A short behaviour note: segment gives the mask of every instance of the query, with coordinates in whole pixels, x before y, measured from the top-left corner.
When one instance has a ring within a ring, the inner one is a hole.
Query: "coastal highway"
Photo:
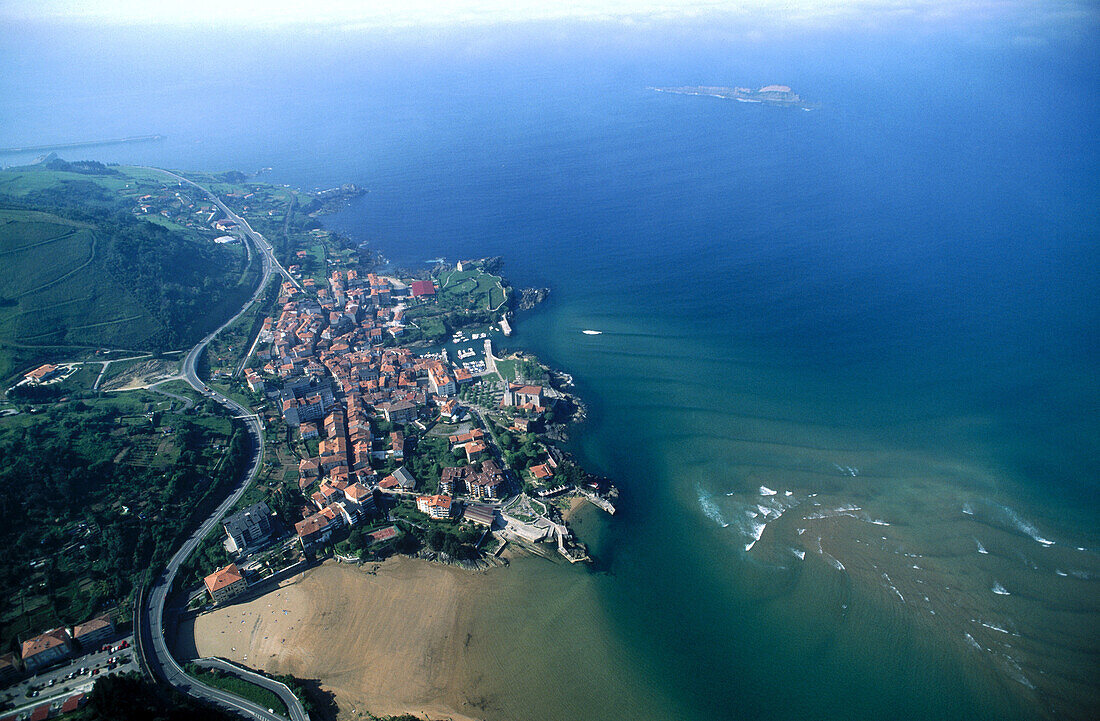
[[[231,493],[185,542],[171,558],[167,566],[144,596],[135,621],[140,638],[138,647],[149,670],[182,692],[244,716],[269,721],[280,721],[284,718],[240,697],[201,683],[187,675],[173,657],[168,647],[164,617],[167,598],[180,567],[201,541],[221,520],[242,496],[261,468],[264,450],[264,434],[261,419],[248,408],[210,388],[198,376],[196,368],[199,358],[214,337],[233,322],[259,299],[270,278],[273,266],[285,273],[260,235],[226,209],[215,199],[219,206],[245,230],[265,258],[263,277],[254,295],[235,315],[205,337],[185,355],[181,370],[183,379],[202,395],[222,405],[243,421],[252,441],[252,450],[247,469]],[[300,701],[283,685],[281,690],[273,689],[285,702],[295,721],[308,719]],[[209,195],[215,197],[197,184],[186,181]],[[187,180],[166,171],[160,171],[182,180]]]
[[[287,686],[279,682],[222,659],[216,658],[202,658],[195,661],[196,665],[207,668],[215,668],[229,673],[276,693],[286,702],[288,694],[293,699],[293,694]],[[308,717],[305,713],[300,704],[288,705],[291,721],[308,721]]]
[[[254,230],[246,221],[232,211],[212,192],[198,184],[173,172],[159,168],[147,167],[143,169],[155,171],[192,186],[203,192],[226,216],[230,220],[238,225],[261,253],[265,261],[265,266],[269,263],[279,270],[280,274],[299,291],[303,291],[302,287],[279,262],[276,258],[272,247],[262,235]],[[265,283],[261,284],[261,289],[266,283],[266,273],[265,275]]]

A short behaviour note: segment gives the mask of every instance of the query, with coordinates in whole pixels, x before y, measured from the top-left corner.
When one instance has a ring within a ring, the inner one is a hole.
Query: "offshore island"
[[[774,84],[761,87],[757,90],[743,87],[697,86],[663,87],[653,87],[649,89],[659,92],[686,95],[706,96],[734,100],[747,103],[760,103],[778,106],[799,108],[805,110],[812,110],[818,108],[818,104],[809,102],[804,100],[788,86]]]
[[[458,616],[426,621],[440,605],[457,609],[460,587],[491,594],[499,572],[482,573],[521,555],[572,565],[592,560],[569,524],[583,506],[614,514],[617,491],[608,481],[584,471],[563,447],[569,425],[584,418],[584,403],[572,393],[572,378],[523,353],[498,354],[492,346],[511,333],[516,314],[541,302],[546,289],[515,289],[503,278],[500,258],[469,259],[406,270],[388,268],[368,247],[324,228],[319,219],[365,192],[353,185],[308,192],[258,182],[245,173],[206,174],[66,161],[52,154],[35,165],[0,170],[0,241],[9,260],[0,313],[0,364],[7,390],[0,404],[0,452],[32,479],[19,486],[5,469],[8,508],[21,507],[3,534],[20,550],[9,555],[12,607],[0,620],[4,644],[17,650],[1,659],[12,708],[29,710],[96,691],[99,678],[158,681],[202,702],[241,712],[250,701],[280,716],[347,701],[345,694],[311,691],[287,670],[327,679],[317,666],[276,663],[291,643],[314,643],[327,624],[308,609],[362,600],[366,578],[375,584],[374,612],[415,621],[407,628],[389,625],[406,644],[449,638]],[[452,715],[409,680],[404,694],[372,689],[365,672],[350,698],[386,712],[424,711]],[[328,642],[326,649],[359,659],[365,649]],[[44,516],[40,498],[68,489]],[[122,696],[154,691],[115,685],[110,692]],[[255,620],[248,639],[239,635],[241,616]],[[14,568],[31,568],[16,585]]]

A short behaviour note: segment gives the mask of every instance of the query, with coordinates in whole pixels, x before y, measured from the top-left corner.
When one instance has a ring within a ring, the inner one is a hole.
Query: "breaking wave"
[[[717,505],[702,489],[697,487],[698,498],[698,502],[703,513],[709,518],[714,521],[720,526],[724,528],[729,526],[729,522],[726,521]]]

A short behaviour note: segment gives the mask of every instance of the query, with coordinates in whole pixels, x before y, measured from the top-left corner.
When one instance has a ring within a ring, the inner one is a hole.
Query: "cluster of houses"
[[[237,230],[237,226],[233,221],[226,219],[213,220],[220,215],[219,209],[212,203],[204,200],[197,203],[184,193],[166,188],[154,193],[147,193],[137,197],[134,211],[135,215],[160,215],[171,220],[178,225],[194,229],[202,229],[211,228],[223,234]],[[238,200],[243,203],[242,212],[248,212],[252,210],[250,203],[255,198],[255,193],[251,192],[246,193],[228,192],[225,198]],[[267,215],[274,215],[275,210],[268,210]]]
[[[317,454],[299,462],[299,485],[311,501],[294,527],[304,549],[328,542],[339,528],[355,526],[378,509],[383,493],[415,498],[418,510],[433,518],[462,517],[491,527],[495,514],[491,502],[502,497],[509,481],[493,456],[490,437],[480,428],[449,438],[450,450],[471,464],[445,468],[435,495],[417,495],[419,483],[405,467],[406,438],[400,429],[376,433],[378,420],[400,427],[436,415],[451,420],[464,413],[456,397],[461,386],[477,380],[468,370],[451,364],[445,356],[420,355],[407,348],[385,346],[386,337],[398,338],[404,333],[406,305],[434,295],[437,289],[430,279],[405,283],[371,273],[362,276],[353,270],[333,270],[324,288],[305,281],[303,292],[287,281],[281,288],[277,315],[265,320],[259,339],[270,345],[259,356],[265,363],[261,371],[247,374],[249,388],[277,399],[284,423],[303,440],[317,439]],[[552,403],[540,386],[509,384],[502,405],[515,407],[537,417]],[[230,566],[207,578],[209,594],[224,598],[242,588]],[[249,546],[249,539],[235,540],[229,526],[249,527],[247,517],[226,523],[228,551]],[[381,480],[372,466],[390,461],[399,467]],[[531,430],[526,418],[516,417],[516,430]]]
[[[271,345],[262,372],[248,375],[249,388],[278,396],[284,422],[303,439],[319,438],[317,456],[299,462],[300,484],[304,491],[320,481],[320,488],[310,496],[314,507],[296,527],[304,546],[326,541],[338,527],[353,525],[376,507],[373,492],[410,493],[416,489],[416,480],[402,467],[379,482],[371,462],[404,461],[406,446],[404,434],[396,430],[376,437],[371,427],[371,418],[402,426],[427,415],[431,407],[453,418],[461,412],[455,397],[461,385],[475,381],[474,375],[437,357],[416,354],[407,348],[383,348],[383,338],[403,334],[405,303],[436,294],[433,281],[414,281],[408,285],[372,274],[360,277],[355,270],[334,270],[326,288],[316,288],[316,299],[285,282],[283,286],[278,317],[267,320],[261,332]],[[505,476],[492,461],[475,478],[463,479],[459,487],[476,498],[497,498]],[[479,430],[472,437],[451,442],[462,447],[471,463],[491,455]],[[282,382],[279,391],[268,390],[272,377]]]
[[[89,652],[97,649],[105,642],[114,638],[117,633],[111,615],[103,615],[72,627],[59,627],[23,641],[20,647],[20,654],[8,653],[0,655],[0,683],[15,681],[21,676],[21,668],[30,674],[71,657],[80,652]]]

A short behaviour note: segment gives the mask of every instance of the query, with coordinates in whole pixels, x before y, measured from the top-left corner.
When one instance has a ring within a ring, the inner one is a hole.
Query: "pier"
[[[166,136],[158,134],[153,135],[133,136],[115,139],[97,140],[55,144],[0,148],[0,154],[8,154],[51,151],[121,144],[157,141],[164,140]]]
[[[608,500],[590,492],[580,491],[581,495],[594,505],[611,515],[615,514],[616,510],[613,504]]]

